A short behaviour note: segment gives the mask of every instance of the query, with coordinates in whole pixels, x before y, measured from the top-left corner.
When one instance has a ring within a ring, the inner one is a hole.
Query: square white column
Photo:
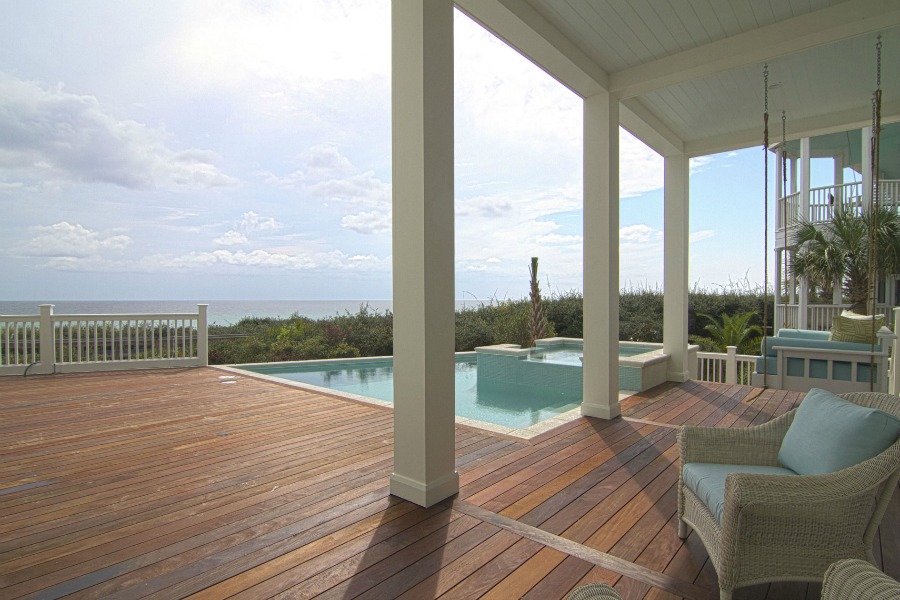
[[[872,204],[873,181],[872,178],[872,147],[872,126],[866,126],[862,128],[861,137],[861,166],[862,192],[861,203],[864,210],[869,210]]]
[[[393,277],[394,345],[394,470],[390,480],[391,493],[425,507],[430,506],[458,492],[459,480],[455,467],[454,298],[454,183],[453,0],[392,0]]]
[[[688,341],[689,223],[689,159],[683,153],[664,157],[664,297],[663,352],[669,355],[667,377],[668,381],[683,382],[690,378],[690,367],[687,349]]]
[[[811,178],[811,161],[810,138],[805,137],[801,139],[800,163],[801,161],[800,174],[801,179],[800,186],[800,216],[802,220],[810,220],[810,200]]]
[[[610,419],[621,414],[618,398],[619,266],[619,99],[605,92],[584,99],[583,181],[584,223],[583,269],[584,303],[584,315],[583,400],[581,409],[582,415]]]

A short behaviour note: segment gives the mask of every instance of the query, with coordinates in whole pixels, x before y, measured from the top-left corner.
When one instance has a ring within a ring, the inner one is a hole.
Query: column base
[[[390,476],[390,494],[414,503],[425,508],[432,506],[437,503],[458,493],[459,489],[459,474],[455,471],[439,479],[425,483],[394,473]]]
[[[667,371],[667,381],[672,382],[682,383],[690,380],[691,379],[689,371]]]
[[[621,410],[618,400],[609,405],[590,404],[582,403],[581,406],[581,412],[582,416],[585,416],[609,420],[613,419],[621,415]]]

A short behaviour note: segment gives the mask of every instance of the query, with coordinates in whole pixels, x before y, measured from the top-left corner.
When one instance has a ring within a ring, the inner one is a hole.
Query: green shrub
[[[232,326],[212,326],[210,334],[252,334],[238,339],[211,340],[209,354],[210,364],[224,364],[366,356],[387,356],[393,354],[393,315],[389,311],[382,313],[362,304],[358,311],[315,320],[294,314],[289,319],[247,318]],[[494,300],[456,312],[455,351],[469,351],[479,346],[508,343],[526,346],[529,342],[530,304],[528,300]],[[694,289],[689,294],[688,327],[689,335],[706,337],[708,321],[698,315],[737,315],[753,311],[757,316],[753,322],[761,322],[764,301],[760,291],[734,285],[715,291]],[[628,289],[619,294],[620,339],[661,343],[663,334],[663,292],[657,289]],[[577,290],[556,294],[542,302],[549,326],[545,336],[583,337],[583,297]],[[772,296],[768,296],[770,329],[773,315]]]
[[[559,293],[544,301],[544,309],[547,320],[559,337],[583,338],[583,298],[580,292],[573,290],[567,292]]]
[[[484,316],[479,309],[467,309],[456,312],[455,351],[470,351],[479,346],[493,345],[494,340],[489,321]]]

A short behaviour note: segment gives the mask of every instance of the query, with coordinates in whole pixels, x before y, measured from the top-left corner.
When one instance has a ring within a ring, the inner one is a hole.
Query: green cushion
[[[840,315],[833,318],[830,340],[842,342],[851,342],[871,344],[873,342],[878,342],[876,334],[885,323],[884,315],[867,316],[845,311]]]
[[[821,389],[813,388],[806,396],[799,407],[781,445],[778,457],[779,464],[801,474],[821,474],[834,472],[860,463],[881,453],[894,443],[900,435],[900,420],[887,413],[872,408],[862,407]]]
[[[683,479],[685,486],[693,492],[705,505],[721,525],[724,506],[725,482],[728,474],[735,472],[775,475],[786,475],[797,476],[791,469],[778,467],[703,463],[689,463],[684,465],[683,472]]]

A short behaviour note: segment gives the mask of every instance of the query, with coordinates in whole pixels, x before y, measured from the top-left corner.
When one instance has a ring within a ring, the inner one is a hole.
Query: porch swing
[[[876,42],[876,88],[872,100],[872,135],[870,147],[873,186],[868,239],[868,282],[867,315],[859,315],[846,311],[834,318],[831,332],[781,328],[775,336],[763,335],[760,354],[750,383],[756,386],[798,391],[822,388],[837,393],[861,391],[887,391],[887,375],[890,347],[896,336],[884,326],[884,315],[875,315],[877,296],[877,248],[876,237],[879,196],[879,159],[881,120],[881,35]],[[768,167],[769,135],[768,64],[763,68],[764,96],[764,111],[763,146],[765,163],[764,170],[764,290],[768,294]],[[782,110],[782,140],[779,158],[782,162],[782,198],[787,192],[786,111]],[[763,307],[763,332],[769,331],[769,313],[767,298]]]

